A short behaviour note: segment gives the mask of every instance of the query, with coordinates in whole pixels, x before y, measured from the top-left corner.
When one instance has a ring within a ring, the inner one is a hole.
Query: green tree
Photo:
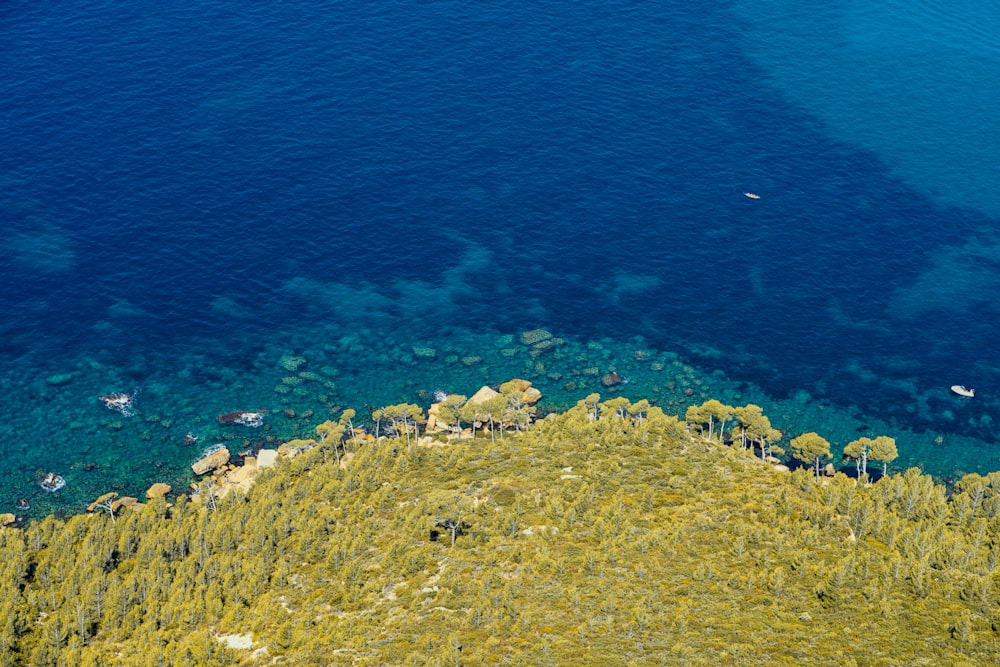
[[[461,433],[461,424],[464,418],[464,413],[463,408],[468,398],[463,395],[451,394],[438,404],[437,421],[450,430],[457,433]]]
[[[726,423],[738,414],[739,409],[726,405],[715,399],[711,399],[700,405],[689,407],[685,415],[685,421],[695,426],[704,435],[707,429],[707,438],[712,439],[717,431],[720,440],[724,440],[724,435]]]
[[[616,397],[601,403],[600,408],[601,417],[613,415],[622,420],[629,414],[630,402],[626,397]]]
[[[352,408],[344,410],[339,420],[340,424],[346,426],[350,433],[355,446],[357,446],[357,437],[355,428],[353,422],[353,420],[356,415],[356,411]]]
[[[495,435],[498,429],[502,440],[503,438],[506,416],[507,398],[500,394],[496,394],[479,405],[482,410],[482,414],[486,415],[490,426],[491,436],[491,441],[495,443]]]
[[[319,441],[321,445],[332,447],[335,452],[338,464],[339,465],[341,461],[341,451],[344,434],[345,426],[344,422],[335,422],[328,420],[316,426],[315,430],[320,439]]]
[[[844,450],[844,461],[850,460],[855,462],[857,474],[859,479],[863,476],[867,476],[867,463],[869,455],[869,451],[874,441],[870,438],[866,437],[862,437],[848,443]]]
[[[655,406],[649,408],[641,425],[641,440],[644,445],[649,438],[654,443],[676,445],[685,441],[691,437],[686,431],[685,424],[673,415],[666,415],[661,408]]]
[[[639,443],[645,445],[647,442],[650,429],[649,420],[649,416],[651,405],[647,399],[642,399],[628,406],[628,413],[632,423],[632,432]]]
[[[870,458],[883,462],[883,478],[887,473],[887,463],[895,460],[898,456],[898,451],[894,439],[887,436],[878,436],[871,442],[870,449]]]
[[[753,404],[748,405],[734,409],[735,417],[739,424],[741,441],[743,449],[748,448],[748,441],[760,446],[762,459],[767,457],[768,444],[780,439],[782,435],[781,431],[772,427],[768,417],[764,415],[761,407]]]
[[[599,419],[600,395],[596,393],[593,393],[578,401],[577,406],[587,414],[590,421],[595,422]]]
[[[800,435],[792,439],[790,443],[791,451],[793,457],[806,463],[813,463],[816,477],[818,478],[820,473],[820,462],[821,458],[827,458],[831,457],[830,443],[815,432],[808,432]]]
[[[484,427],[487,423],[491,423],[491,415],[488,406],[485,402],[481,402],[471,403],[467,402],[461,407],[459,416],[461,420],[471,424],[472,428],[473,439],[475,439],[477,429]],[[491,429],[491,437],[495,440],[493,433]]]
[[[111,518],[112,522],[115,522],[114,503],[119,495],[117,492],[109,492],[100,496],[92,503],[87,507],[88,511],[94,511],[98,509],[106,511]]]
[[[398,437],[405,434],[408,444],[411,440],[411,430],[416,438],[419,434],[419,425],[427,422],[422,408],[415,404],[402,403],[384,407],[373,411],[372,416],[376,423],[376,437],[378,437],[383,420],[387,421],[390,434]]]
[[[500,385],[500,392],[499,396],[503,398],[504,407],[501,413],[501,430],[507,425],[513,426],[518,431],[524,431],[533,420],[536,409],[523,401],[523,393],[525,389],[524,381],[510,381]]]
[[[651,406],[647,399],[642,399],[630,405],[628,409],[629,414],[637,424],[645,421],[650,410]]]

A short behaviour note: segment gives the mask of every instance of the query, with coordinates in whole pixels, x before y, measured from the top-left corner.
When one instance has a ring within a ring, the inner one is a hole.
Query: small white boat
[[[955,394],[961,396],[971,398],[975,396],[975,389],[966,387],[961,385],[955,385],[950,387],[951,391]]]
[[[750,192],[746,192],[742,193],[747,197],[755,200],[760,199],[760,195]]]

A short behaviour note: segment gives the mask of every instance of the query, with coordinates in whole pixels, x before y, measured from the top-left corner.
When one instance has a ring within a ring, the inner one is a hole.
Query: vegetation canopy
[[[195,504],[184,495],[111,510],[112,493],[98,499],[91,514],[0,530],[0,556],[5,564],[0,593],[0,665],[609,665],[996,664],[1000,657],[1000,473],[960,479],[951,494],[914,468],[869,482],[860,464],[857,477],[818,475],[817,460],[830,455],[829,443],[816,433],[795,437],[790,449],[806,465],[789,473],[760,458],[782,437],[757,407],[708,406],[679,420],[647,402],[590,395],[565,412],[538,419],[508,390],[492,405],[467,410],[450,396],[438,432],[420,432],[425,414],[410,404],[380,408],[371,424],[356,424],[354,411],[318,425],[316,440],[292,448],[247,489]],[[876,440],[848,444],[852,461],[893,460],[896,444]]]

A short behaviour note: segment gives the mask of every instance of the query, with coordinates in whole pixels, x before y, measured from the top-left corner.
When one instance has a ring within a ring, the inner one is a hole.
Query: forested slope
[[[214,510],[180,496],[111,516],[98,513],[0,530],[0,557],[5,566],[0,591],[0,661],[5,665],[208,665],[241,664],[336,665],[706,665],[733,664],[984,665],[1000,661],[1000,580],[996,568],[1000,547],[1000,475],[962,479],[951,498],[915,469],[871,484],[846,477],[816,478],[810,468],[781,472],[747,451],[686,431],[684,423],[655,409],[629,412],[619,401],[604,409],[587,403],[538,421],[523,432],[480,433],[474,441],[380,436],[374,443],[346,438],[340,451],[329,440],[263,473],[249,492],[228,494]],[[250,636],[251,648],[229,648],[224,635]]]

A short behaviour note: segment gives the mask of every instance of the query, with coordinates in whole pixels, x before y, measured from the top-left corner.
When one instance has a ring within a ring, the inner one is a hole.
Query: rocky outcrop
[[[541,391],[534,387],[530,381],[516,378],[503,383],[500,387],[503,392],[511,393],[515,394],[519,393],[521,401],[528,405],[533,405],[539,401],[542,397]],[[471,397],[467,401],[464,407],[483,404],[501,394],[488,386],[483,386]],[[435,410],[435,406],[433,404],[430,409]]]
[[[194,474],[199,475],[205,474],[227,464],[231,455],[227,448],[223,447],[209,452],[193,464],[192,467]]]
[[[111,510],[116,513],[121,507],[140,508],[144,505],[138,501],[135,497],[124,496],[118,498],[111,502]]]
[[[253,483],[258,472],[258,468],[256,459],[252,457],[248,457],[245,461],[243,466],[235,468],[226,474],[223,480],[223,485],[232,489],[248,490]]]
[[[65,487],[66,485],[65,479],[61,476],[50,471],[39,480],[39,484],[45,491],[53,493]]]
[[[519,394],[522,402],[531,405],[538,402],[542,396],[541,392],[536,388],[532,386],[532,382],[526,379],[514,378],[500,385],[500,392],[510,395],[515,395]]]
[[[529,387],[522,392],[521,398],[523,402],[529,405],[532,405],[538,402],[542,397],[542,393],[536,387]]]
[[[277,451],[279,456],[288,458],[292,458],[296,456],[300,453],[308,450],[314,447],[318,444],[315,440],[294,439],[286,442],[280,445]]]
[[[278,450],[270,449],[263,449],[258,452],[258,457],[246,456],[243,460],[243,465],[239,466],[232,465],[227,462],[213,471],[213,475],[208,484],[216,498],[221,498],[235,490],[248,491],[252,485],[260,469],[273,465],[279,454]],[[192,502],[199,503],[205,502],[202,493],[197,493],[191,496]],[[193,489],[198,485],[192,485]]]
[[[483,386],[471,397],[467,401],[466,405],[476,405],[481,404],[489,400],[498,395],[498,393],[489,386]]]
[[[122,392],[103,395],[99,397],[107,408],[118,412],[125,416],[132,416],[134,413],[134,401],[135,395]]]
[[[164,496],[172,491],[172,487],[168,484],[159,482],[153,484],[146,492],[146,498],[151,499]]]
[[[440,408],[440,402],[435,402],[428,408],[427,415],[427,422],[425,426],[425,432],[445,431],[444,427],[437,424]]]

